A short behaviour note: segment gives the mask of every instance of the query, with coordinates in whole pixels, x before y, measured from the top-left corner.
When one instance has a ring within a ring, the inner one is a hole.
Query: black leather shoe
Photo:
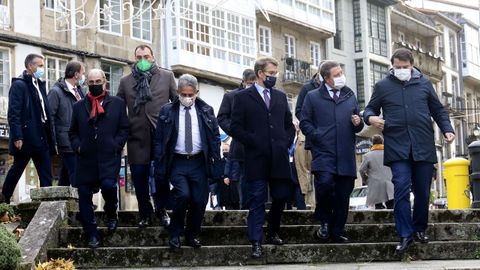
[[[324,241],[329,239],[330,234],[329,231],[329,227],[328,223],[322,223],[319,228],[318,231],[316,231],[314,235],[316,238]]]
[[[96,236],[92,236],[88,238],[88,247],[92,249],[98,248],[99,245],[99,241],[97,237]]]
[[[107,222],[107,230],[109,234],[111,234],[115,232],[118,226],[118,219],[109,219]]]
[[[164,209],[159,209],[161,210],[157,210],[156,215],[159,219],[159,221],[160,225],[164,227],[168,227],[170,223],[170,218],[166,210]]]
[[[186,245],[190,246],[194,248],[200,248],[202,245],[199,239],[198,238],[195,238],[191,239],[187,239],[186,241]]]
[[[421,243],[425,244],[429,242],[429,240],[428,236],[426,236],[425,232],[416,232],[414,235],[416,241],[420,242]]]
[[[268,244],[277,245],[283,245],[284,243],[284,241],[277,235],[279,234],[275,234],[272,236],[268,236],[267,234],[267,238],[266,241]]]
[[[138,223],[138,227],[140,228],[143,228],[148,227],[152,225],[152,221],[151,217],[147,217],[149,218],[145,218],[141,219],[142,220]]]
[[[403,238],[402,236],[400,243],[398,244],[396,248],[396,252],[397,254],[401,254],[405,253],[408,249],[414,242],[414,241],[412,237],[407,237]]]
[[[179,237],[172,237],[171,239],[170,237],[169,243],[168,241],[171,250],[173,251],[177,250],[181,248],[181,245]]]
[[[339,243],[343,244],[350,243],[350,240],[346,237],[342,235],[338,235],[340,236],[332,236],[331,239],[333,243]]]
[[[258,258],[262,257],[263,254],[261,244],[258,242],[252,242],[252,252],[251,257],[254,258]]]

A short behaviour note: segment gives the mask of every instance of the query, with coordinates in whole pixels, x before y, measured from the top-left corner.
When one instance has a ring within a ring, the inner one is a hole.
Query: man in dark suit
[[[2,190],[3,198],[0,199],[9,204],[18,181],[31,158],[35,165],[39,178],[41,187],[51,186],[52,180],[50,153],[56,153],[56,144],[54,128],[45,88],[45,82],[41,79],[44,75],[44,60],[43,56],[35,54],[29,54],[25,60],[25,70],[20,77],[12,79],[12,83],[9,93],[8,118],[9,127],[10,131],[9,136],[9,152],[14,158],[13,164],[7,174]]]
[[[301,113],[300,127],[307,139],[311,142],[312,160],[311,170],[315,177],[314,181],[316,198],[315,218],[321,223],[320,228],[314,235],[324,241],[330,239],[337,243],[346,243],[350,240],[344,235],[344,229],[349,207],[349,198],[354,186],[356,175],[355,140],[355,133],[361,131],[364,125],[359,116],[358,104],[354,93],[349,87],[345,86],[345,77],[339,63],[332,61],[325,61],[320,68],[320,73],[324,81],[320,88],[310,91],[306,96]]]
[[[117,211],[118,203],[117,195],[118,191],[117,180],[121,163],[121,152],[127,140],[129,129],[128,120],[124,102],[120,98],[108,95],[106,88],[106,78],[104,72],[99,69],[91,69],[87,77],[89,92],[85,98],[74,104],[69,136],[72,148],[77,154],[74,186],[78,187],[80,217],[90,248],[95,248],[99,246],[97,227],[94,214],[92,195],[101,189],[105,203],[104,208],[107,218],[107,227],[109,232],[113,233],[118,225]]]
[[[61,172],[65,172],[65,174],[60,173],[59,180],[59,186],[66,186],[73,185],[75,166],[75,155],[71,147],[68,135],[69,128],[70,128],[73,104],[85,97],[81,87],[85,81],[85,69],[82,63],[77,61],[70,61],[65,68],[65,77],[60,79],[53,85],[48,94],[48,101],[51,109],[52,119],[54,122],[58,150],[62,160],[62,167]]]
[[[400,254],[405,253],[415,240],[427,244],[428,238],[425,232],[428,225],[428,214],[431,182],[434,166],[437,160],[432,117],[437,124],[444,136],[447,143],[451,143],[455,138],[448,114],[439,100],[430,80],[418,69],[414,65],[414,60],[411,50],[400,48],[395,51],[391,58],[392,67],[387,77],[376,83],[372,96],[366,108],[363,116],[366,123],[375,126],[383,131],[385,144],[384,157],[384,164],[391,168],[394,187],[394,213],[397,232],[400,238],[400,242],[396,248],[396,252]],[[415,197],[412,216],[410,197],[411,190]],[[384,119],[379,117],[381,110],[383,111]]]
[[[262,249],[261,244],[263,236],[262,227],[265,221],[265,203],[267,199],[267,185],[269,186],[272,199],[267,232],[267,244],[282,245],[283,243],[278,234],[280,227],[280,220],[287,201],[291,193],[292,185],[288,150],[293,141],[295,134],[295,130],[292,120],[292,115],[289,109],[286,95],[282,92],[273,88],[275,84],[278,71],[278,62],[272,58],[261,58],[256,61],[254,68],[257,80],[253,86],[234,95],[234,102],[232,112],[231,132],[233,137],[237,139],[245,146],[245,170],[247,182],[247,192],[249,212],[248,217],[248,236],[252,246],[252,257],[257,258],[262,256]]]
[[[178,99],[164,106],[160,111],[154,144],[155,150],[155,164],[156,186],[162,185],[169,180],[173,188],[172,193],[174,202],[169,229],[170,234],[169,245],[172,250],[178,250],[181,246],[179,237],[184,234],[187,245],[197,248],[201,248],[201,243],[198,238],[208,198],[209,187],[208,178],[218,179],[223,172],[221,168],[214,168],[220,162],[220,139],[218,125],[212,108],[198,97],[198,83],[196,78],[189,74],[183,74],[178,81]],[[187,216],[184,230],[185,216]]]
[[[254,84],[256,77],[255,72],[251,69],[246,69],[243,73],[241,86],[225,94],[219,109],[217,117],[220,126],[227,135],[232,136],[231,131],[231,119],[234,95],[241,91],[250,87]],[[229,157],[229,161],[230,175],[236,175],[240,184],[240,188],[239,192],[241,209],[247,209],[247,200],[245,194],[247,193],[246,186],[246,182],[244,172],[244,149],[242,144],[237,139],[233,138],[230,146]]]

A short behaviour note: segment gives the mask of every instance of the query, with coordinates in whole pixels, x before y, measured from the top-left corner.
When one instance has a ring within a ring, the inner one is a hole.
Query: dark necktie
[[[185,152],[189,154],[192,153],[193,149],[192,134],[192,125],[191,116],[189,110],[192,108],[190,107],[185,107]]]
[[[270,103],[270,98],[268,94],[269,90],[268,89],[264,89],[263,91],[265,104],[266,104],[267,109],[269,109]]]
[[[332,89],[333,95],[333,100],[336,102],[338,102],[339,97],[338,97],[337,93],[340,91],[337,89]]]
[[[73,92],[74,90],[76,100],[78,101],[81,99],[81,95],[80,97],[79,92],[77,88],[75,87],[73,87]]]

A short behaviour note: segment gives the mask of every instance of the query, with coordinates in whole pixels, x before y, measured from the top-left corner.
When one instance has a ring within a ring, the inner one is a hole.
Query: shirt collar
[[[263,92],[265,89],[270,90],[261,86],[257,83],[255,81],[255,84],[254,84],[257,90],[258,91],[263,93]]]
[[[74,86],[70,84],[66,79],[65,82],[69,91],[73,91]]]
[[[332,91],[332,93],[335,89],[336,90],[338,91],[338,90],[331,87],[326,83],[325,84],[325,85],[328,91]]]
[[[190,105],[190,110],[194,109],[193,110],[196,108],[195,107],[195,101],[192,105],[191,107]],[[184,105],[180,103],[180,108],[183,110],[185,110],[186,106],[184,106]]]

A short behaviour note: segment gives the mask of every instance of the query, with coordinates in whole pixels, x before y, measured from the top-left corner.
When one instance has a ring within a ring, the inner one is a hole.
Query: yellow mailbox
[[[443,163],[443,174],[446,181],[446,189],[447,193],[448,209],[462,209],[469,208],[471,202],[470,198],[469,179],[469,161],[465,159],[461,158],[453,158],[448,160]]]

